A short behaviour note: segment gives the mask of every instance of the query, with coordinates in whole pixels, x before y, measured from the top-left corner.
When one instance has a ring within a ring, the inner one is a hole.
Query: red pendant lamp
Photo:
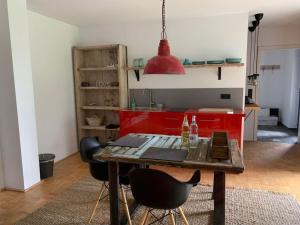
[[[144,69],[144,74],[185,74],[185,70],[182,64],[179,59],[175,57],[170,54],[170,49],[167,38],[165,20],[165,0],[163,0],[162,7],[162,28],[161,39],[159,45],[158,51],[158,55],[150,59],[147,63]]]

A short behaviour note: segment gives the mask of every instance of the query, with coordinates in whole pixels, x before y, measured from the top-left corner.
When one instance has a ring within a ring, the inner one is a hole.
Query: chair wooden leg
[[[105,183],[103,183],[101,188],[99,196],[95,205],[91,216],[89,220],[89,222],[90,224],[92,220],[95,213],[100,200],[105,189]]]
[[[189,225],[188,221],[181,207],[177,208],[179,209],[179,212],[182,218],[185,225]]]
[[[121,188],[121,192],[123,199],[125,207],[126,215],[127,215],[128,223],[130,225],[132,225],[132,223],[129,210],[126,196],[125,192],[123,187],[121,185],[120,190]]]
[[[170,210],[170,221],[172,225],[176,225],[174,216],[172,210]]]
[[[151,210],[147,209],[146,209],[144,214],[140,223],[140,225],[145,225],[147,223],[149,216],[149,211]]]

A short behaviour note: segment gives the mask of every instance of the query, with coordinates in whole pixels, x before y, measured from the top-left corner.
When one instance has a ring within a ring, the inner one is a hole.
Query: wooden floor
[[[300,145],[283,144],[279,143],[255,142],[246,142],[244,146],[244,156],[246,167],[245,173],[238,175],[227,175],[226,186],[231,187],[237,187],[266,190],[289,193],[295,196],[300,203]],[[0,192],[0,224],[6,225],[13,224],[30,213],[41,207],[65,189],[85,176],[89,176],[89,172],[86,164],[82,163],[78,153],[62,161],[58,162],[55,166],[54,177],[47,180],[41,184],[24,193],[9,191]],[[167,168],[167,172],[171,173],[179,179],[186,180],[190,177],[192,171],[186,170],[184,172],[175,168]],[[202,171],[202,184],[212,184],[212,173],[208,171]]]

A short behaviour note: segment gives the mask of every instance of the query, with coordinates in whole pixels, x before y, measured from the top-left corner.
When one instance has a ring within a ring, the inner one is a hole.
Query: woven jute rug
[[[262,191],[232,188],[226,188],[226,224],[229,225],[295,225],[300,224],[300,207],[295,198],[289,195]],[[91,178],[85,178],[57,196],[54,200],[17,223],[19,225],[24,225],[75,224],[88,224],[88,220],[100,190],[101,183]],[[191,225],[212,224],[213,220],[213,213],[212,188],[208,186],[199,186],[193,188],[188,200],[182,207]],[[107,198],[99,204],[97,211],[91,224],[109,224],[109,202]],[[137,208],[132,219],[134,224],[138,224],[145,208],[141,206]],[[175,216],[177,224],[183,224],[179,216]],[[163,213],[161,211],[153,212],[158,216]],[[129,202],[132,201],[132,196],[128,193]],[[165,219],[165,224],[168,224],[169,220]]]

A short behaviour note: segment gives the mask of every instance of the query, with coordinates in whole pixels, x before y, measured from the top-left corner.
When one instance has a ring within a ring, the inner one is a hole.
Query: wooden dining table
[[[178,167],[183,168],[212,170],[214,174],[213,187],[213,193],[212,197],[214,202],[214,208],[213,221],[214,225],[225,225],[225,185],[226,173],[242,173],[245,169],[242,155],[237,140],[229,140],[229,144],[230,158],[227,160],[219,160],[211,158],[210,149],[210,138],[199,138],[199,144],[197,148],[190,148],[186,157],[183,161],[176,161],[153,159],[146,159],[141,157],[144,152],[151,147],[181,149],[181,136],[175,136],[151,134],[129,134],[129,136],[147,138],[147,141],[140,146],[141,147],[134,148],[118,146],[107,146],[102,151],[97,153],[93,156],[95,160],[104,160],[109,162],[109,184],[110,206],[110,225],[121,225],[121,219],[119,201],[119,194],[118,190],[119,186],[119,173],[118,162],[148,165],[157,165]]]

